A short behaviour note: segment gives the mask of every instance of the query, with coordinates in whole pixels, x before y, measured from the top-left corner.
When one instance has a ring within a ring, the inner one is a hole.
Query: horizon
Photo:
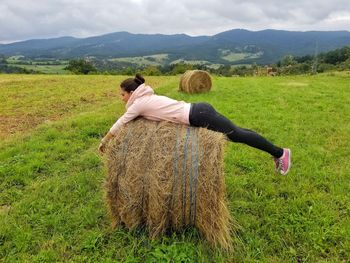
[[[185,33],[175,33],[171,34],[155,33],[139,33],[131,32],[123,30],[119,31],[103,33],[102,34],[85,36],[86,37],[81,37],[70,35],[55,36],[44,38],[34,38],[36,37],[26,39],[10,41],[11,42],[2,42],[0,39],[0,45],[16,44],[17,43],[35,40],[46,40],[63,38],[68,37],[78,39],[85,39],[95,37],[99,37],[112,34],[119,33],[126,33],[134,35],[163,35],[167,36],[174,35],[186,35],[190,37],[211,37],[224,32],[239,30],[253,32],[270,31],[268,30],[274,31],[297,32],[307,33],[308,32],[350,32],[350,30],[341,30],[343,29],[337,30],[295,30],[277,29],[269,28],[257,30],[253,30],[244,28],[232,28],[234,29],[230,29],[219,32],[209,35],[192,35]]]

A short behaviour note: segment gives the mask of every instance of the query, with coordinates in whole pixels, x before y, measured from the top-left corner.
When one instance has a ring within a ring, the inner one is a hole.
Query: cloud
[[[269,28],[291,30],[349,30],[350,14],[350,0],[314,0],[304,1],[300,0],[288,1],[267,0],[263,1],[255,0],[242,1],[234,0],[145,0],[119,0],[114,2],[107,0],[39,0],[30,2],[23,0],[1,0],[0,5],[0,43],[35,38],[48,38],[62,36],[68,36],[83,37],[121,31],[126,31],[134,33],[160,33],[164,34],[185,33],[192,35],[211,35],[234,28],[245,28],[251,30],[260,30]]]

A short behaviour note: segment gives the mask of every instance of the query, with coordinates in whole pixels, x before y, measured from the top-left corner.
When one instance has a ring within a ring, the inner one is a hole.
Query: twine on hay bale
[[[226,249],[231,249],[231,220],[225,197],[225,184],[223,172],[223,155],[225,140],[224,135],[202,128],[197,128],[166,122],[155,122],[139,118],[122,127],[108,146],[106,154],[108,173],[105,183],[105,189],[106,199],[113,227],[123,224],[129,229],[133,229],[139,226],[146,226],[151,238],[163,234],[167,231],[174,231],[182,229],[187,226],[195,226],[206,239],[214,246],[220,246]]]
[[[188,70],[182,75],[180,79],[179,90],[188,93],[197,93],[206,92],[210,91],[212,84],[211,78],[208,72],[201,70]]]

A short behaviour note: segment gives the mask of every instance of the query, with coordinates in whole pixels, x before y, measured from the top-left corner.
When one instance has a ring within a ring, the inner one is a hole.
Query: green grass
[[[32,70],[47,74],[65,74],[69,73],[69,71],[64,69],[68,64],[66,65],[18,65],[16,66],[24,68],[28,70]]]
[[[7,58],[7,62],[10,63],[16,63],[25,57],[21,55],[16,55],[18,56],[12,56]]]
[[[29,70],[33,70],[41,73],[48,74],[67,74],[70,72],[64,69],[68,64],[68,61],[60,60],[62,61],[48,61],[24,60],[20,60],[24,58],[23,56],[13,56],[8,58],[7,59],[7,63],[10,65],[22,68]],[[50,63],[59,63],[59,65],[53,65]],[[27,64],[29,62],[32,64]]]
[[[254,59],[258,58],[263,55],[262,54],[261,52],[253,53],[247,53],[243,52],[239,53],[237,52],[233,52],[229,50],[220,50],[221,54],[221,58],[230,62],[239,61],[239,60],[248,59]]]
[[[13,64],[14,66],[22,68],[29,70],[33,70],[41,73],[48,74],[66,74],[70,72],[64,69],[67,65],[28,65],[16,63],[17,64]]]
[[[211,65],[212,64],[208,61],[202,60],[190,60],[178,59],[173,61],[169,64],[177,64],[182,63],[186,64],[199,65],[209,65],[216,67],[214,66],[218,64],[215,64]]]
[[[74,75],[51,76],[47,75],[0,75],[0,139],[2,139],[9,133],[13,133],[30,129],[44,122],[50,121],[54,121],[65,118],[72,114],[76,114],[87,111],[93,107],[101,107],[112,102],[117,100],[119,93],[117,89],[121,80],[126,77],[118,76],[90,76],[82,77]],[[152,84],[157,85],[169,81],[165,78],[149,78]]]
[[[145,56],[133,57],[129,57],[115,58],[109,59],[110,61],[123,62],[133,63],[138,65],[141,66],[159,66],[164,64],[164,62],[168,60],[168,54],[158,54],[154,55]]]
[[[207,101],[239,125],[257,131],[275,143],[292,148],[294,165],[289,175],[285,177],[274,174],[272,160],[267,154],[240,144],[228,144],[225,155],[225,171],[228,201],[231,213],[240,226],[234,239],[235,251],[229,253],[210,247],[194,229],[149,241],[144,231],[130,232],[122,228],[111,231],[103,198],[102,183],[106,173],[97,151],[98,142],[124,109],[124,105],[113,94],[118,95],[117,85],[125,77],[97,76],[40,76],[0,75],[0,118],[11,116],[15,119],[28,112],[42,120],[24,130],[18,129],[11,135],[5,130],[0,131],[7,136],[2,139],[0,147],[0,261],[7,262],[348,262],[350,258],[350,149],[350,125],[348,119],[350,115],[350,79],[348,74],[325,74],[316,76],[241,78],[213,78],[213,90],[205,94],[190,95],[177,92],[179,77],[146,77],[156,88],[156,93],[191,102]],[[59,117],[45,122],[53,115]]]

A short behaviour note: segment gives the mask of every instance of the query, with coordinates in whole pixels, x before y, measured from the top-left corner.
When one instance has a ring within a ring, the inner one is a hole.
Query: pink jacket
[[[189,121],[190,103],[179,101],[169,98],[165,96],[161,96],[155,95],[153,89],[149,86],[142,84],[133,92],[128,101],[126,105],[127,110],[117,121],[111,128],[110,131],[111,134],[115,135],[120,126],[134,119],[139,116],[142,116],[147,119],[157,121],[167,121],[176,123],[185,124],[189,125]]]

